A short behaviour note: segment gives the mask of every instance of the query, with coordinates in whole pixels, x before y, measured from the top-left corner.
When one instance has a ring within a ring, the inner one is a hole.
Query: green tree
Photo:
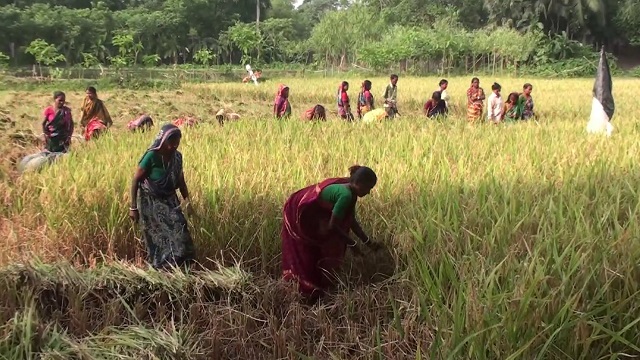
[[[66,61],[64,55],[60,54],[54,45],[50,44],[45,41],[41,39],[37,39],[32,41],[25,51],[26,53],[30,54],[34,57],[37,64],[38,64],[40,76],[42,76],[42,63],[46,66],[50,66],[62,61]]]
[[[242,52],[242,57],[240,61],[243,65],[252,62],[252,54],[256,54],[256,60],[259,61],[260,48],[262,44],[262,39],[260,34],[256,30],[254,24],[242,23],[238,22],[226,31],[230,41]]]
[[[7,55],[1,52],[0,53],[0,69],[6,69],[6,68],[8,65],[10,57]]]
[[[203,48],[199,50],[194,54],[194,61],[199,64],[205,66],[209,66],[212,60],[214,59],[215,55],[211,50],[206,48]]]

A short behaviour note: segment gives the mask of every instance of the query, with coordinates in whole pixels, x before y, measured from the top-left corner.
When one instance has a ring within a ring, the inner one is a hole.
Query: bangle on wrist
[[[138,208],[136,207],[130,207],[129,210],[132,211],[138,211]]]
[[[356,241],[349,241],[348,243],[347,241],[347,246],[350,247],[354,247],[358,244],[357,243]]]

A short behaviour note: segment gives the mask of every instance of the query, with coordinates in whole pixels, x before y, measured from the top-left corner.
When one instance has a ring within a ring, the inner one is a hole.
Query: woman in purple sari
[[[356,242],[349,237],[350,230],[365,244],[375,250],[379,245],[372,242],[362,229],[355,216],[357,199],[368,195],[377,182],[376,174],[369,167],[353,166],[350,170],[351,176],[347,178],[331,178],[300,190],[291,195],[284,206],[282,233],[282,270],[284,279],[297,282],[301,293],[313,300],[324,294],[331,283],[331,276],[340,267],[348,247],[356,254],[360,254]]]
[[[155,269],[164,269],[174,266],[187,266],[194,260],[194,249],[192,239],[176,192],[178,188],[185,202],[185,206],[188,212],[189,198],[188,189],[184,178],[181,153],[177,150],[180,144],[181,132],[179,128],[172,124],[165,124],[140,161],[131,186],[131,199],[130,216],[133,221],[140,221],[148,253],[148,261]]]

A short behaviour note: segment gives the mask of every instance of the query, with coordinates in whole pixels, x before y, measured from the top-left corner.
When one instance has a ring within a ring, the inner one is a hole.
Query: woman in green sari
[[[519,97],[519,93],[515,92],[510,93],[504,106],[503,113],[503,121],[508,122],[515,122],[521,118],[521,111]]]
[[[519,106],[521,114],[521,119],[524,120],[534,119],[535,117],[534,108],[534,104],[533,99],[531,95],[532,90],[532,86],[529,82],[523,85],[523,93],[519,97]]]
[[[189,206],[189,194],[184,177],[182,165],[182,156],[178,149],[181,138],[181,130],[173,124],[166,124],[162,128],[153,143],[148,149],[140,161],[131,186],[131,199],[130,216],[132,220],[136,221],[140,220],[144,239],[146,243],[148,254],[148,261],[155,269],[164,269],[175,266],[188,266],[194,259],[194,249],[192,239],[176,192],[178,188],[185,202],[185,207]]]

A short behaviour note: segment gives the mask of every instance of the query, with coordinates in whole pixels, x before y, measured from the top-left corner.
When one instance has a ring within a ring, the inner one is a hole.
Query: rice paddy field
[[[510,125],[466,124],[465,93],[471,78],[449,78],[453,115],[439,122],[422,117],[422,106],[435,89],[439,79],[401,77],[398,86],[400,119],[373,124],[343,123],[333,114],[325,124],[300,121],[302,112],[319,102],[335,113],[335,92],[341,79],[275,79],[259,85],[234,84],[183,85],[180,90],[158,92],[119,90],[98,92],[114,118],[113,131],[94,142],[75,142],[71,154],[41,172],[17,175],[14,161],[38,148],[15,134],[31,129],[37,134],[43,108],[50,103],[50,91],[0,91],[0,110],[16,123],[2,134],[3,163],[0,167],[0,273],[0,358],[13,359],[623,359],[640,356],[640,165],[640,99],[636,96],[640,80],[614,79],[615,131],[612,137],[587,136],[585,129],[590,112],[592,79],[565,80],[480,78],[485,91],[497,80],[505,95],[531,82],[539,121]],[[338,284],[327,299],[313,306],[301,303],[292,285],[279,281],[281,206],[295,190],[328,177],[345,175],[352,164],[370,165],[380,178],[372,194],[359,202],[358,216],[365,230],[385,248],[359,257],[348,255]],[[139,230],[128,220],[129,188],[135,166],[161,125],[182,115],[194,115],[205,122],[183,131],[181,149],[195,212],[188,218],[203,270],[163,274],[147,269]],[[279,123],[271,118],[272,102],[280,80],[290,85],[293,118]],[[150,113],[157,125],[148,133],[127,133],[126,123],[142,113]],[[61,85],[77,122],[84,89]],[[239,113],[243,119],[219,126],[213,116],[222,107]],[[380,98],[388,79],[374,78],[374,96]],[[362,79],[349,79],[354,100]]]

